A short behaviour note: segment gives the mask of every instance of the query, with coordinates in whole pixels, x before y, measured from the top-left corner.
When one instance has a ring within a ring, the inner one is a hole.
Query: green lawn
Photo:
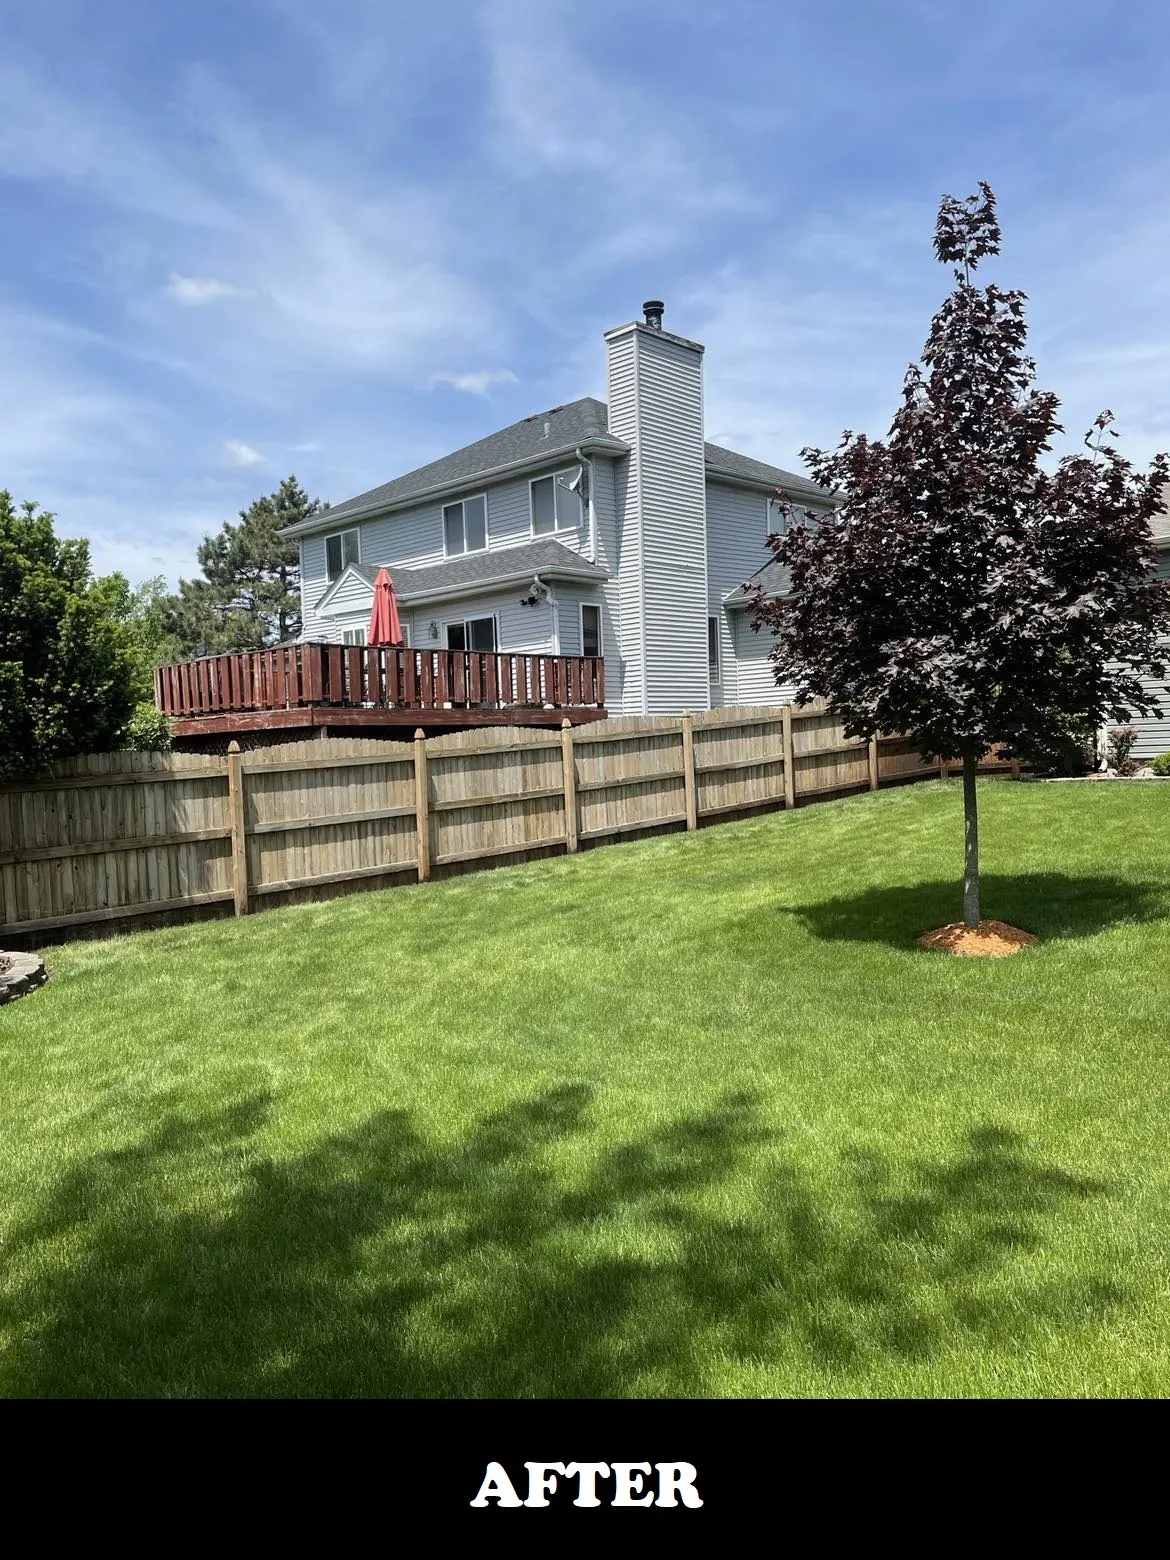
[[[1163,1394],[1170,1386],[1170,793],[1160,785],[981,784],[986,913],[1039,933],[1040,945],[1007,961],[960,959],[917,951],[916,934],[957,916],[962,844],[959,785],[933,783],[439,883],[51,951],[49,986],[1,1011],[0,1392],[14,1394],[569,1396],[861,1394]]]

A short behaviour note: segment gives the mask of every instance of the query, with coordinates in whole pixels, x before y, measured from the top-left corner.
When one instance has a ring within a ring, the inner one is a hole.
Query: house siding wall
[[[645,687],[642,594],[643,541],[638,501],[641,461],[635,346],[635,332],[631,331],[607,341],[608,415],[610,432],[631,446],[631,454],[615,463],[615,493],[619,651],[621,664],[614,706],[621,714],[642,712]]]
[[[750,615],[741,609],[728,614],[732,618],[736,666],[736,702],[745,705],[778,706],[793,699],[796,690],[793,684],[777,686],[769,657],[773,642],[772,635],[765,629],[753,632]]]
[[[1162,712],[1160,719],[1153,717],[1138,719],[1133,722],[1140,734],[1133,751],[1135,757],[1148,759],[1170,750],[1170,692],[1164,684],[1155,682],[1153,678],[1144,678],[1143,686],[1150,695],[1158,699]],[[1170,552],[1162,552],[1156,572],[1156,578],[1170,581]],[[1170,642],[1167,643],[1167,655],[1170,660]]]
[[[708,480],[706,489],[708,584],[708,613],[719,621],[721,682],[712,692],[714,704],[729,705],[761,701],[741,697],[739,687],[736,621],[743,613],[723,609],[721,601],[769,561],[764,539],[768,529],[768,500],[766,494]],[[750,673],[747,688],[752,686]]]
[[[625,475],[619,580],[624,671],[621,708],[624,713],[665,713],[708,708],[706,511],[703,454],[702,350],[636,326],[608,337],[610,431],[633,446]]]

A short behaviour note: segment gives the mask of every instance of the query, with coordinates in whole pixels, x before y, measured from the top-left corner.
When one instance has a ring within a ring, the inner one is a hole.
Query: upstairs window
[[[582,520],[582,506],[579,494],[571,489],[570,484],[577,479],[579,468],[572,468],[554,475],[533,480],[530,485],[531,501],[532,533],[537,536],[578,528]]]
[[[360,534],[358,528],[326,536],[326,552],[327,574],[330,582],[336,579],[349,564],[360,562]]]
[[[486,496],[481,495],[444,506],[443,514],[445,547],[447,557],[486,549],[487,543],[486,518]]]
[[[581,604],[581,654],[586,657],[597,657],[601,655],[601,632],[600,609],[597,605]]]

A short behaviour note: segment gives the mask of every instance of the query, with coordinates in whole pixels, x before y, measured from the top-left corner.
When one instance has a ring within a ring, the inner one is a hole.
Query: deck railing
[[[448,708],[603,707],[606,699],[603,658],[455,650],[360,646],[308,642],[274,649],[226,653],[161,667],[155,671],[155,702],[161,712],[179,718],[313,706],[433,710]]]

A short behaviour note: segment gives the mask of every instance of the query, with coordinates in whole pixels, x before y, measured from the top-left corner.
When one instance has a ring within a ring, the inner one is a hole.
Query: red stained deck
[[[576,724],[605,718],[605,672],[602,658],[305,643],[268,650],[226,653],[158,668],[155,673],[156,706],[173,720],[177,738],[285,728],[327,727],[359,731],[388,726],[452,727],[497,724],[559,725],[565,718]]]

